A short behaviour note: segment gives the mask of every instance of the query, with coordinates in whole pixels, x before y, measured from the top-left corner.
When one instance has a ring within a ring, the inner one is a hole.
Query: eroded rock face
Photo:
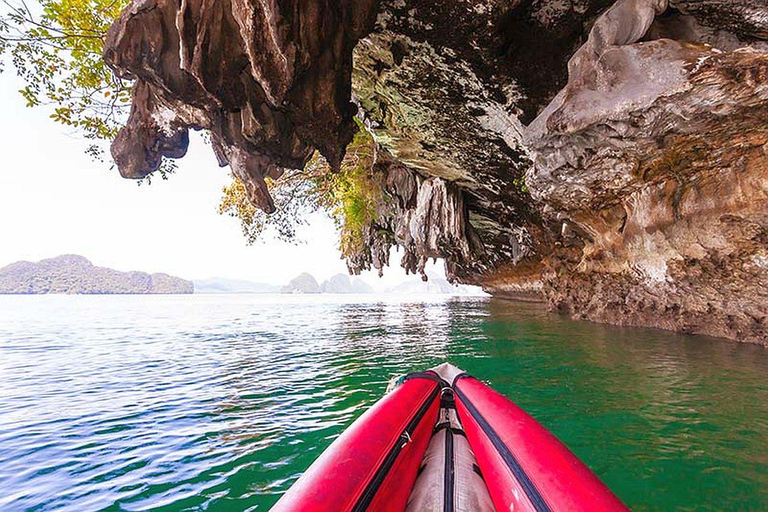
[[[642,40],[658,16],[667,10],[666,1],[627,0],[618,2],[595,23],[590,39],[570,60],[568,84],[525,132],[534,164],[526,180],[534,196],[585,235],[586,246],[578,262],[555,261],[548,270],[544,291],[550,303],[583,318],[639,325],[649,325],[751,341],[764,341],[768,327],[768,273],[766,269],[766,236],[768,225],[768,124],[768,56],[759,45],[727,51],[704,45],[702,41]]]
[[[446,253],[449,275],[465,283],[484,284],[496,269],[510,263],[516,265],[527,256],[547,253],[554,242],[549,225],[543,220],[526,189],[523,176],[531,164],[523,140],[524,125],[566,82],[566,61],[586,32],[583,24],[609,2],[589,1],[532,6],[524,3],[491,0],[480,2],[446,1],[382,1],[374,31],[356,46],[353,76],[353,93],[379,143],[404,165],[421,175],[449,181],[461,192],[470,223],[479,240],[474,258],[457,261]]]
[[[186,150],[188,128],[209,130],[221,165],[228,164],[247,185],[250,201],[270,212],[274,207],[262,179],[305,164],[315,149],[337,166],[354,132],[353,115],[362,120],[378,142],[378,158],[371,171],[385,197],[365,235],[364,248],[347,261],[352,272],[386,266],[392,244],[404,248],[401,264],[407,271],[420,272],[427,258],[444,257],[451,279],[483,286],[494,294],[527,299],[546,299],[550,305],[580,318],[704,333],[760,343],[768,343],[767,183],[768,3],[756,0],[540,0],[536,1],[318,0],[223,1],[203,0],[134,0],[109,33],[105,57],[122,77],[136,78],[132,116],[112,148],[122,175],[138,178],[157,168],[162,157],[181,157]]]
[[[411,170],[398,161],[384,149],[379,155],[373,169],[373,176],[386,198],[379,206],[375,221],[366,229],[363,250],[358,254],[348,259],[348,268],[353,275],[375,267],[381,275],[384,267],[389,265],[390,250],[393,246],[404,249],[400,265],[407,273],[420,274],[426,281],[425,266],[429,258],[446,258],[446,274],[450,280],[456,281],[460,275],[465,275],[482,262],[484,247],[468,218],[468,212],[461,189],[451,182],[439,177],[425,177]]]
[[[338,166],[356,129],[352,119],[357,109],[350,103],[352,51],[357,41],[368,32],[373,21],[375,0],[269,0],[265,1],[243,0],[134,0],[108,32],[104,57],[120,77],[137,79],[133,89],[133,107],[126,127],[120,131],[111,151],[123,177],[142,177],[158,168],[163,157],[178,158],[186,154],[189,128],[209,130],[220,165],[230,165],[233,172],[245,183],[251,202],[268,212],[275,210],[263,176],[280,177],[283,168],[302,168],[317,148],[332,166]]]

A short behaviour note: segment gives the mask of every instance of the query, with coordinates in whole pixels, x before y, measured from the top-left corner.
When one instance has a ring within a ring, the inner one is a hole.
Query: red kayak
[[[628,510],[614,494],[561,442],[519,407],[481,382],[447,362],[433,369],[405,376],[394,388],[350,426],[311,466],[274,507],[273,511],[449,511],[599,511]]]

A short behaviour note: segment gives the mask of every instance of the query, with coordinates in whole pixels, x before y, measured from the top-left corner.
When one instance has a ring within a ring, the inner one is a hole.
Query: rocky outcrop
[[[526,142],[534,163],[526,179],[532,194],[564,222],[563,229],[578,232],[585,246],[576,262],[555,261],[548,269],[544,291],[551,304],[582,318],[634,325],[646,325],[753,341],[763,341],[768,331],[768,284],[766,236],[768,225],[768,100],[768,56],[762,43],[726,51],[704,44],[713,40],[713,29],[696,28],[696,21],[674,13],[678,21],[654,28],[655,19],[669,8],[666,1],[621,0],[597,21],[586,44],[570,59],[568,84],[526,131]],[[665,38],[649,40],[646,36],[670,33],[670,25],[687,29],[686,41]]]
[[[211,0],[133,0],[108,32],[104,57],[120,77],[135,80],[132,97],[133,106],[126,126],[119,132],[111,151],[123,177],[142,177],[157,169],[163,158],[180,158],[187,152],[189,128],[208,130],[219,164],[228,166],[245,183],[250,201],[267,212],[275,209],[263,177],[280,177],[283,168],[302,168],[317,148],[332,166],[337,168],[355,131],[355,106],[350,103],[352,52],[356,42],[369,31],[375,12],[375,0],[342,0],[329,4],[320,0],[225,1]]]
[[[320,286],[315,278],[311,274],[303,273],[292,279],[288,284],[287,284],[281,288],[281,293],[294,294],[314,294],[321,293]]]
[[[110,31],[104,57],[122,77],[135,79],[132,116],[112,147],[122,175],[137,178],[157,168],[162,157],[179,157],[186,149],[188,128],[209,130],[218,159],[246,183],[251,202],[270,212],[274,207],[262,177],[279,177],[284,167],[302,167],[316,148],[336,167],[355,130],[353,115],[374,135],[378,150],[371,177],[379,183],[384,198],[364,236],[364,248],[348,260],[350,271],[387,266],[391,245],[404,248],[401,264],[407,271],[422,272],[428,258],[443,257],[451,280],[481,285],[496,295],[540,300],[580,318],[711,334],[744,341],[768,343],[767,276],[766,96],[768,89],[768,5],[756,0],[528,0],[512,1],[342,0],[330,3],[313,0],[232,1],[192,0],[134,0]]]
[[[95,266],[84,257],[76,255],[64,255],[38,262],[19,261],[0,269],[0,294],[192,294],[194,289],[192,282],[162,273],[150,274],[142,272],[122,272],[107,268]]]
[[[342,294],[351,294],[349,293],[364,294],[373,293],[373,289],[369,285],[358,278],[350,279],[348,275],[344,274],[336,274],[323,282],[320,288],[321,293]]]
[[[390,250],[393,246],[404,249],[400,264],[406,273],[421,274],[426,281],[424,268],[430,258],[446,258],[446,273],[453,280],[458,275],[468,275],[484,264],[479,256],[484,250],[476,232],[469,222],[467,209],[462,191],[452,183],[440,177],[425,177],[401,164],[385,149],[378,153],[371,171],[372,181],[380,190],[384,199],[378,204],[373,222],[365,229],[362,250],[346,259],[350,273],[357,274],[364,270],[377,269],[380,274],[389,263]]]

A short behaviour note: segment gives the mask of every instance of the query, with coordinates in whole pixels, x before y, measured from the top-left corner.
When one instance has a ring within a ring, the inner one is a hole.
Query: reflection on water
[[[0,511],[32,508],[65,510],[227,507],[266,510],[337,435],[382,394],[390,377],[450,360],[486,381],[520,404],[561,438],[631,506],[639,510],[768,509],[768,350],[698,337],[572,322],[533,305],[483,299],[411,299],[319,296],[49,297],[0,297]]]

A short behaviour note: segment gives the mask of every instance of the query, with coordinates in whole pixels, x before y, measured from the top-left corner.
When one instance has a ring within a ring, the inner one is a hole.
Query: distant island
[[[150,274],[136,271],[126,272],[95,266],[85,257],[77,255],[64,255],[35,262],[22,261],[16,262],[0,269],[0,294],[190,294],[194,292],[193,282],[161,273]]]
[[[304,294],[386,294],[409,295],[432,294],[459,295],[477,295],[480,289],[466,286],[454,286],[441,277],[430,273],[428,281],[412,279],[385,289],[375,289],[361,278],[339,273],[320,283],[315,277],[308,273],[301,273],[283,286],[240,279],[217,277],[192,281],[161,273],[150,274],[138,271],[124,272],[104,267],[96,266],[85,257],[71,254],[42,260],[38,262],[18,261],[0,269],[0,294],[222,294],[257,294],[261,293]]]
[[[325,293],[343,294],[352,293],[374,293],[373,288],[358,278],[350,279],[348,275],[344,274],[336,274],[321,284],[310,274],[306,273],[302,273],[281,288],[281,293],[304,293],[308,294]]]
[[[430,273],[426,282],[416,278],[409,279],[398,284],[385,288],[376,289],[364,280],[356,276],[352,277],[342,273],[336,274],[321,283],[311,274],[305,272],[298,275],[283,286],[241,279],[234,279],[219,277],[198,280],[194,280],[194,293],[213,294],[267,294],[271,293],[294,294],[385,294],[408,295],[438,294],[443,295],[477,295],[482,293],[479,288],[462,285],[452,285],[443,277]]]
[[[311,274],[302,273],[280,289],[281,293],[304,294],[316,294],[321,293],[344,294],[352,293],[359,294],[376,293],[370,285],[358,278],[351,279],[345,274],[337,274],[320,284]],[[462,285],[457,286],[450,284],[446,279],[430,273],[427,281],[416,279],[406,281],[378,293],[406,295],[425,294],[465,295],[475,295],[479,293],[478,289]]]
[[[219,277],[212,278],[193,280],[195,293],[214,294],[225,294],[240,293],[244,294],[255,293],[279,293],[281,287],[278,285],[251,281],[242,279],[235,279]]]

